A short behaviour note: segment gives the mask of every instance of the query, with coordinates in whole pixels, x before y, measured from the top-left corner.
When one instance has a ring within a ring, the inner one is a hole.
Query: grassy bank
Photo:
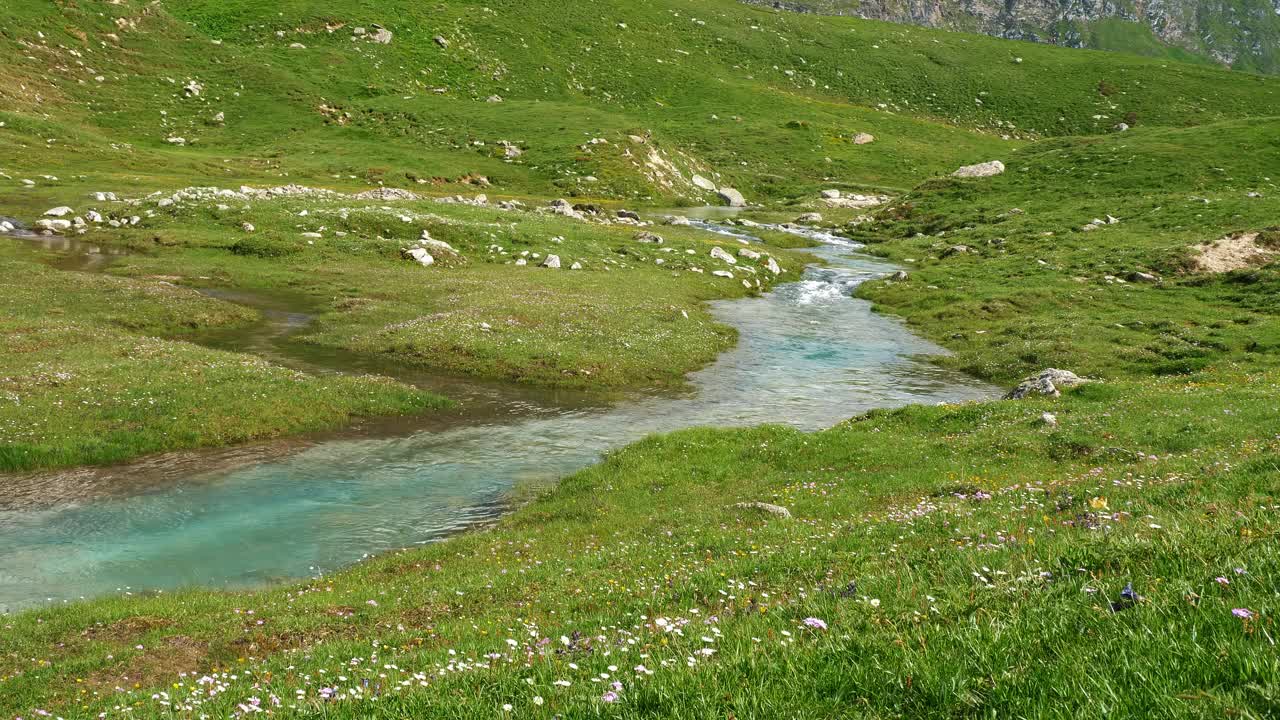
[[[5,271],[0,279],[0,337],[4,338],[0,370],[0,472],[116,462],[146,453],[232,444],[340,427],[361,416],[422,412],[442,405],[442,399],[384,378],[308,375],[270,364],[254,356],[210,350],[181,340],[184,335],[255,322],[256,313],[173,285],[54,270],[14,245],[0,245]]]

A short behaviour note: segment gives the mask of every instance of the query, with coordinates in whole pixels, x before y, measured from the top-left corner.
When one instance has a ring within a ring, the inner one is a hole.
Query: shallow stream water
[[[401,377],[458,399],[459,409],[410,424],[394,423],[383,432],[152,458],[128,466],[8,479],[8,504],[0,504],[0,611],[122,591],[139,592],[188,586],[242,587],[330,572],[370,554],[435,541],[506,512],[513,487],[549,484],[598,460],[603,453],[651,434],[694,426],[739,426],[780,422],[807,430],[822,429],[870,408],[991,398],[995,390],[964,375],[938,368],[923,357],[942,350],[909,333],[899,321],[872,313],[869,303],[850,297],[858,284],[895,268],[852,253],[854,246],[827,244],[812,251],[829,263],[759,298],[714,303],[716,317],[740,330],[740,344],[691,377],[692,393],[640,397],[608,405],[579,396],[479,383],[424,374]],[[292,356],[284,338],[306,322],[305,314],[267,306],[267,321],[251,339],[222,338],[222,343],[304,366],[331,367],[351,359]],[[746,231],[714,224],[703,228],[742,235]],[[254,305],[252,296],[229,298]]]

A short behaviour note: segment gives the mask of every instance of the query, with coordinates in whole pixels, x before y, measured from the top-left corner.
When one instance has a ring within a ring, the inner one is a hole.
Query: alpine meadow
[[[915,6],[698,0],[551,2],[544,0],[3,0],[0,4],[0,718],[556,718],[793,719],[858,718],[1280,718],[1280,76],[1275,76],[1280,5],[1183,0],[1060,16],[1033,4],[989,8],[946,0]]]

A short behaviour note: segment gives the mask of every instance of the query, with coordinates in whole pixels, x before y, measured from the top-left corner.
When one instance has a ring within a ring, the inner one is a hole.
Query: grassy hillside
[[[871,412],[826,431],[693,429],[643,441],[560,483],[489,530],[371,560],[326,578],[253,592],[127,593],[0,618],[0,715],[18,717],[538,717],[702,718],[1269,717],[1280,714],[1276,576],[1280,569],[1280,439],[1276,434],[1280,346],[1280,149],[1274,80],[1206,68],[847,20],[761,12],[732,1],[597,3],[586,13],[540,3],[185,2],[164,5],[8,3],[4,97],[0,146],[15,182],[0,203],[33,212],[94,190],[302,181],[353,192],[380,182],[443,194],[480,189],[456,180],[486,174],[493,199],[576,194],[627,203],[701,200],[629,161],[658,148],[687,178],[695,168],[766,202],[761,219],[811,205],[820,186],[902,188],[902,194],[855,230],[873,251],[903,265],[907,279],[870,281],[859,292],[955,352],[941,361],[1003,383],[1052,365],[1092,378],[1059,397]],[[319,325],[306,342],[536,382],[564,382],[567,371],[595,362],[597,387],[630,376],[667,384],[729,343],[700,303],[759,290],[692,271],[715,243],[689,229],[660,227],[670,254],[635,239],[636,228],[461,204],[306,197],[272,201],[148,203],[140,225],[90,236],[143,251],[114,265],[115,278],[65,280],[77,293],[126,292],[143,324],[111,332],[172,332],[173,310],[152,306],[156,283],[294,291],[316,304]],[[454,245],[466,260],[418,268],[398,256],[423,228]],[[6,279],[32,324],[58,303],[35,269]],[[171,287],[161,297],[207,324],[243,322],[237,310]],[[959,163],[1001,158],[1008,170],[995,178],[932,178]],[[560,273],[515,264],[521,252],[556,252],[585,266]],[[98,329],[120,321],[116,313],[62,309]],[[388,46],[352,35],[378,21],[395,32]],[[505,138],[525,151],[507,163],[492,145]],[[772,247],[790,279],[803,258]],[[875,144],[852,145],[851,131],[875,133]],[[190,78],[204,84],[199,97],[180,97]],[[789,518],[738,502],[785,506]]]
[[[453,3],[428,7],[408,2],[211,2],[51,4],[19,0],[0,9],[0,55],[6,59],[0,153],[12,183],[0,202],[21,202],[16,181],[28,176],[50,195],[69,185],[119,188],[177,186],[216,176],[234,182],[306,177],[336,184],[439,185],[484,175],[506,192],[698,201],[710,198],[687,182],[695,171],[756,198],[812,192],[829,176],[893,189],[910,187],[922,177],[1003,152],[1019,138],[1108,131],[1117,123],[1183,126],[1264,113],[1280,100],[1275,81],[1176,63],[1068,50],[884,24],[766,12],[726,0],[596,4],[591,13],[562,13],[541,3]],[[630,134],[645,135],[684,178],[646,166],[648,155],[620,143]],[[376,22],[393,32],[389,45],[368,40]],[[508,163],[497,142],[518,143],[524,154]],[[872,132],[880,141],[864,147],[850,143],[855,132]],[[193,80],[200,86],[198,97],[183,90]],[[595,137],[611,145],[583,145]]]

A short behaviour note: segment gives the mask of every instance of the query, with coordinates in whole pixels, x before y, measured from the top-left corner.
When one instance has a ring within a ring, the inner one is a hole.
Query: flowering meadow
[[[247,593],[129,594],[5,617],[0,645],[0,711],[14,718],[319,716],[328,717],[685,717],[1222,716],[1262,717],[1275,712],[1280,664],[1276,647],[1280,442],[1272,419],[1280,375],[1226,367],[1207,377],[1089,385],[1058,400],[914,408],[869,414],[815,435],[771,426],[745,431],[690,430],[643,441],[562,483],[490,530],[379,558],[305,584]],[[762,500],[790,508],[791,520],[732,505]],[[1072,439],[1069,447],[1038,420],[1050,406]]]

